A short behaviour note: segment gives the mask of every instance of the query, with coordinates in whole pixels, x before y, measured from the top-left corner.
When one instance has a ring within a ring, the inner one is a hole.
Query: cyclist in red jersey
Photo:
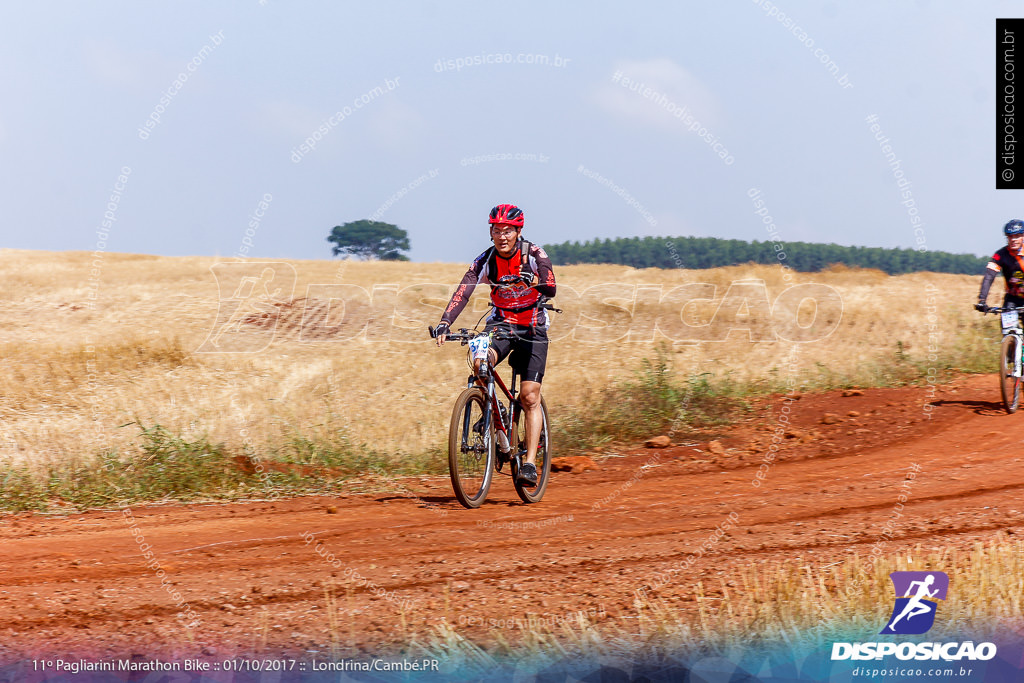
[[[465,307],[477,284],[486,283],[491,287],[490,299],[494,307],[485,329],[500,325],[516,332],[516,339],[493,341],[489,354],[492,367],[511,353],[510,364],[521,376],[520,400],[526,419],[527,453],[519,473],[519,479],[532,487],[537,484],[536,455],[543,418],[541,408],[541,384],[545,370],[548,345],[547,331],[549,324],[547,312],[536,307],[540,297],[554,297],[556,285],[550,259],[541,247],[520,238],[525,216],[522,210],[512,204],[501,204],[492,209],[489,216],[490,234],[493,245],[473,261],[453,295],[434,333],[438,346],[442,345],[451,326]]]
[[[979,294],[979,301],[974,307],[978,310],[984,312],[988,295],[992,282],[998,274],[1002,273],[1006,286],[1003,306],[1013,306],[1024,309],[1024,221],[1013,219],[1004,226],[1004,233],[1007,239],[1007,245],[996,252],[987,265]]]

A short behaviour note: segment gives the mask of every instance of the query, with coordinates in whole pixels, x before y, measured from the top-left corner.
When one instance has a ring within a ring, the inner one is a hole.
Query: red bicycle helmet
[[[488,224],[509,224],[520,228],[524,226],[524,215],[523,211],[513,204],[501,204],[496,206],[490,211]]]

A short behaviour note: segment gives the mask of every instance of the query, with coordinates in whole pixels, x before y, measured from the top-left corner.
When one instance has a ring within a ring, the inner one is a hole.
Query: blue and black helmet
[[[1017,219],[1012,219],[1004,227],[1004,235],[1009,236],[1024,235],[1024,221]]]

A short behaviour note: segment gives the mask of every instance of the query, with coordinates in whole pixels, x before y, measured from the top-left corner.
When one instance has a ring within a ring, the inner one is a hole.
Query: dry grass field
[[[698,613],[684,615],[675,603],[659,599],[635,599],[636,617],[625,623],[596,623],[582,611],[562,626],[550,627],[538,620],[520,641],[504,640],[496,651],[488,652],[447,625],[438,626],[423,648],[428,655],[451,659],[482,671],[497,665],[501,655],[554,663],[565,650],[595,659],[635,658],[638,651],[653,659],[671,660],[681,652],[702,652],[739,660],[762,647],[764,658],[784,643],[786,650],[812,652],[830,648],[832,643],[875,632],[892,614],[890,571],[944,571],[963,598],[942,610],[942,626],[930,631],[930,639],[940,642],[962,638],[962,633],[971,633],[977,642],[1020,631],[1021,595],[1015,578],[1020,576],[1022,543],[1001,536],[967,550],[949,548],[928,554],[918,545],[912,549],[914,559],[900,558],[869,564],[857,556],[823,567],[810,566],[799,559],[769,565],[755,564],[740,572],[732,590],[705,593],[706,587],[699,582],[693,591]]]
[[[235,452],[269,453],[272,445],[298,439],[306,443],[343,443],[401,457],[438,450],[444,439],[450,407],[466,376],[465,349],[453,344],[437,349],[425,335],[466,266],[455,264],[305,261],[261,263],[227,259],[3,250],[0,262],[4,293],[0,306],[0,349],[4,357],[0,403],[0,461],[39,464],[86,459],[109,449],[132,450],[141,426],[160,425],[185,437],[205,436]],[[556,268],[564,314],[555,317],[544,392],[554,417],[586,413],[603,391],[627,378],[661,350],[680,377],[704,374],[711,382],[756,391],[894,382],[920,377],[924,369],[995,363],[997,324],[970,310],[979,278],[925,273],[891,277],[877,271],[836,269],[816,274],[787,273],[776,267],[747,265],[703,271],[672,271],[593,265]],[[470,328],[485,307],[483,289],[458,322]]]
[[[876,401],[858,432],[900,434],[883,448],[837,424],[828,439],[848,444],[794,441],[795,454],[772,469],[772,488],[751,488],[753,461],[699,460],[671,457],[646,476],[602,461],[604,470],[562,480],[559,497],[519,510],[497,502],[477,516],[436,516],[451,494],[441,477],[410,478],[379,497],[351,496],[326,523],[319,502],[283,500],[267,545],[224,544],[224,557],[184,555],[197,549],[195,522],[214,546],[267,519],[268,496],[232,471],[214,471],[236,455],[314,463],[321,452],[370,453],[375,457],[345,470],[385,478],[408,462],[446,472],[442,453],[451,406],[467,375],[464,347],[437,347],[427,337],[464,265],[311,261],[273,262],[5,250],[0,261],[6,296],[0,302],[0,510],[93,508],[97,527],[114,514],[114,542],[134,544],[110,503],[252,494],[259,501],[197,512],[184,505],[172,520],[169,505],[151,511],[151,534],[195,566],[179,570],[185,584],[227,628],[220,596],[228,572],[260,565],[277,581],[288,561],[297,583],[309,579],[311,569],[297,530],[330,525],[339,548],[348,533],[363,539],[374,522],[387,542],[360,546],[351,560],[383,585],[415,576],[429,618],[410,644],[424,653],[488,668],[498,656],[543,658],[568,651],[608,658],[696,649],[729,652],[746,643],[784,641],[817,647],[854,629],[876,632],[892,602],[888,571],[945,570],[957,585],[957,600],[944,607],[945,633],[1020,623],[1020,545],[1000,533],[1017,533],[1013,462],[1005,459],[1007,421],[974,406],[998,395],[995,386],[937,400],[943,431],[932,439],[920,418],[922,388],[895,389]],[[939,381],[955,370],[992,370],[997,356],[998,324],[971,310],[979,278],[926,273],[893,277],[874,271],[837,268],[809,275],[750,265],[703,271],[638,270],[613,266],[557,267],[560,288],[545,393],[555,424],[586,425],[586,416],[607,410],[626,384],[650,382],[664,367],[678,385],[697,377],[733,404],[771,392]],[[496,566],[516,572],[523,556],[536,563],[538,587],[550,582],[546,615],[580,614],[570,626],[529,625],[524,632],[470,632],[436,620],[453,578],[473,575],[473,590],[455,596],[470,615],[505,586],[490,581]],[[745,526],[694,569],[641,598],[632,598],[656,568],[672,568],[723,515],[725,505],[740,506]],[[914,492],[914,508],[878,563],[863,560],[897,498],[888,473],[923,458],[929,475]],[[69,528],[43,514],[30,530],[8,527],[11,543],[18,543],[26,594],[56,577],[37,571],[37,527],[63,552]],[[536,527],[553,536],[551,548],[538,547],[532,533],[502,535],[485,526],[512,519],[537,525],[566,512],[577,514],[571,525]],[[215,469],[195,468],[151,488],[122,490],[129,483],[161,476],[179,463],[209,459]],[[800,429],[817,426],[829,398],[807,395],[800,402]],[[309,596],[286,597],[267,582],[267,604],[305,614]],[[112,473],[111,484],[77,496],[87,468]],[[615,617],[592,623],[582,611],[591,597],[615,607]],[[94,585],[108,587],[110,556],[92,566]],[[326,622],[331,651],[347,638],[336,621]],[[100,625],[87,611],[79,636],[93,639]],[[133,587],[146,570],[141,565],[118,579]],[[1005,469],[995,489],[988,475],[996,457]],[[572,449],[571,431],[556,435],[559,454]],[[245,595],[255,595],[248,572],[236,576]],[[382,602],[365,613],[395,621]],[[689,489],[680,506],[663,502],[680,489]],[[93,538],[78,545],[116,556]],[[259,623],[250,615],[237,632],[251,634]],[[397,518],[418,528],[416,536],[396,529]],[[85,568],[54,567],[81,581]],[[613,506],[594,505],[629,489]],[[35,488],[26,494],[26,471],[35,475]],[[459,323],[470,327],[477,317],[468,310]],[[487,537],[487,558],[474,539]],[[108,633],[125,630],[111,619]],[[486,309],[483,290],[474,308]]]

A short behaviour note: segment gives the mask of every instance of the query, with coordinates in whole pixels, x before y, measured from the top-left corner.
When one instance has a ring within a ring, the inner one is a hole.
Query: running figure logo
[[[272,342],[277,325],[280,305],[286,303],[292,295],[297,274],[291,264],[279,262],[245,262],[241,263],[219,263],[210,267],[217,281],[219,296],[218,314],[208,338],[197,348],[196,353],[255,352],[263,350]]]
[[[893,583],[896,595],[892,616],[881,634],[922,634],[928,631],[933,625],[937,608],[937,601],[946,599],[949,583],[947,573],[936,571],[900,571],[890,573],[890,578]]]

